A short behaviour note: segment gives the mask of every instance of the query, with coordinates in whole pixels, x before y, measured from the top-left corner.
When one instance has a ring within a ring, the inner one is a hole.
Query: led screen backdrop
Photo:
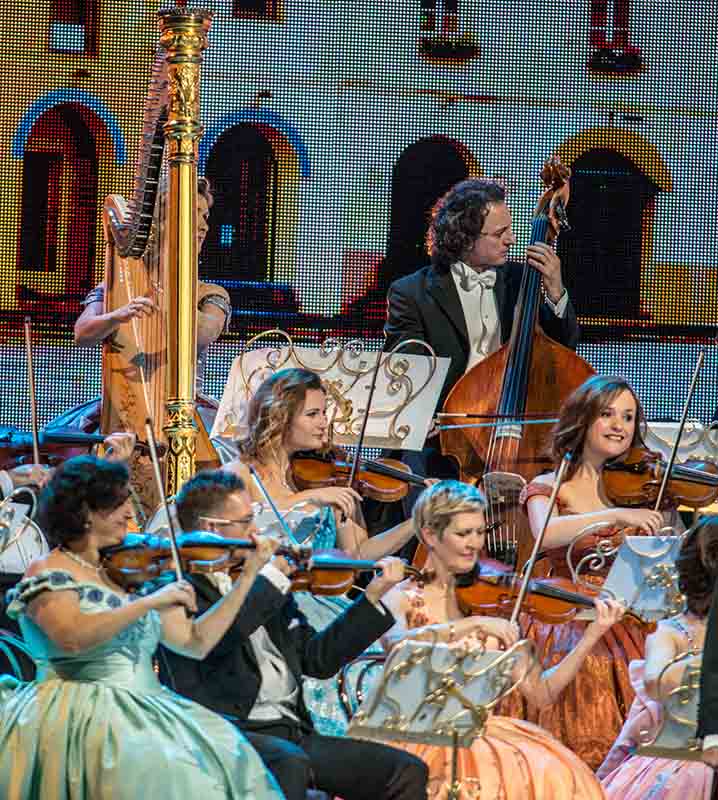
[[[226,286],[234,306],[232,326],[210,352],[208,391],[220,396],[229,365],[249,336],[276,326],[306,343],[331,335],[379,345],[387,284],[428,262],[422,245],[429,207],[451,184],[467,176],[498,176],[508,185],[520,256],[527,243],[542,161],[554,152],[573,168],[570,230],[558,242],[566,280],[584,330],[579,352],[601,371],[621,373],[635,383],[651,418],[676,418],[699,350],[706,348],[707,364],[691,414],[706,422],[716,410],[716,181],[716,14],[709,0],[373,0],[220,0],[200,4],[216,12],[201,81],[204,134],[198,167],[213,183],[215,202],[200,265],[200,277]],[[21,321],[27,313],[34,319],[41,423],[99,393],[100,349],[79,350],[72,342],[72,325],[84,294],[103,278],[102,200],[108,193],[130,194],[143,105],[157,38],[154,16],[160,4],[138,0],[42,0],[14,5],[6,23],[2,53],[0,253],[0,368],[3,378],[0,424],[29,426]]]

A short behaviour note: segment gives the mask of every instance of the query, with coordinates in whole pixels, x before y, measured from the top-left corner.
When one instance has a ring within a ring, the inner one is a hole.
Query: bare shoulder
[[[68,563],[68,559],[56,549],[41,557],[34,559],[26,571],[25,577],[32,577],[49,570],[61,569],[72,574],[74,569]]]

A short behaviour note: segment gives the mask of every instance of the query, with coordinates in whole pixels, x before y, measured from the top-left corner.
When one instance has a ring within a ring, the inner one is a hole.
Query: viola
[[[478,564],[476,572],[457,577],[456,598],[464,614],[507,617],[511,615],[519,589],[519,582],[515,573],[502,569],[503,565],[483,561]],[[566,578],[555,577],[539,579],[531,579],[522,607],[531,617],[548,624],[561,624],[571,621],[581,609],[594,609],[594,599],[599,593],[590,594],[577,591],[576,584]],[[644,627],[655,630],[655,623],[645,621],[633,612],[627,610],[626,615]]]
[[[407,494],[410,485],[426,488],[424,478],[413,473],[408,466],[397,460],[389,459],[365,460],[361,458],[353,487],[363,496],[381,502],[393,502],[403,499]],[[322,459],[320,455],[302,454],[293,458],[291,465],[294,485],[300,490],[314,489],[332,486],[346,486],[351,473],[352,465],[343,458]]]
[[[296,547],[281,547],[275,552],[293,561],[299,567],[292,577],[291,591],[306,591],[321,595],[342,595],[353,586],[358,572],[378,570],[376,562],[346,558],[340,551],[327,551],[313,552],[310,546]],[[111,580],[126,588],[132,588],[154,579],[173,568],[173,555],[169,539],[155,536],[129,535],[123,544],[102,550],[102,563]],[[248,551],[257,548],[251,540],[226,538],[210,532],[195,532],[179,535],[177,541],[182,571],[186,573],[204,573],[225,572],[234,577],[240,569]],[[418,574],[408,566],[407,572]]]
[[[655,506],[665,474],[667,465],[661,454],[643,447],[632,447],[623,457],[605,464],[602,473],[604,491],[609,500],[618,507],[631,507]],[[718,498],[718,466],[712,462],[690,460],[680,464],[675,464],[671,470],[659,510],[674,508],[680,504],[695,508],[701,508],[711,504]]]

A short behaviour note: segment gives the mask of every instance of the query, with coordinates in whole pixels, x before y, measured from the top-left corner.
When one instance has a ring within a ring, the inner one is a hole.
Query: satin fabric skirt
[[[216,714],[157,685],[147,691],[137,691],[136,680],[133,687],[96,680],[66,680],[55,678],[23,684],[7,677],[0,681],[0,784],[3,800],[186,800],[191,797],[206,800],[281,800],[283,795],[253,749],[235,727]]]
[[[458,749],[457,777],[461,784],[461,800],[605,800],[605,795],[598,780],[580,759],[544,731],[528,722],[495,716],[489,719],[484,735],[476,739],[470,748]],[[395,744],[423,759],[429,767],[429,800],[446,800],[451,782],[452,749],[448,747],[412,744]]]

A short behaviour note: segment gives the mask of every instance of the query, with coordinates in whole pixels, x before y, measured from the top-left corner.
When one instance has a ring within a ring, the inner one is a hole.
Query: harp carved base
[[[166,405],[166,423],[163,429],[167,438],[168,448],[166,458],[165,485],[165,491],[168,497],[174,497],[184,483],[194,475],[195,469],[197,427],[194,420],[195,410],[195,404],[194,400],[175,398],[170,398]]]

